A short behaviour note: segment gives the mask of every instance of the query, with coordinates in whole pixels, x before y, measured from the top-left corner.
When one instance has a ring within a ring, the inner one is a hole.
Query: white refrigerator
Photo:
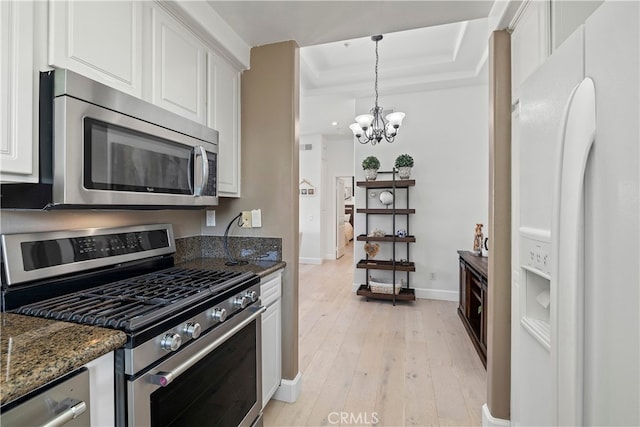
[[[519,232],[517,238],[520,256],[519,284],[514,282],[512,305],[512,425],[640,425],[640,213],[639,208],[640,166],[640,84],[640,9],[637,1],[606,1],[521,86],[519,118]]]

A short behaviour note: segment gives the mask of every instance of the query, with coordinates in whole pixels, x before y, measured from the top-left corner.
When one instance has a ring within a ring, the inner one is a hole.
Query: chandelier
[[[376,59],[375,66],[375,106],[370,110],[370,114],[366,114],[360,115],[355,118],[356,122],[349,126],[354,135],[361,144],[365,144],[371,142],[371,145],[376,145],[384,138],[387,142],[392,143],[405,116],[404,112],[394,112],[389,114],[383,118],[383,108],[378,105],[378,64],[379,60],[378,49],[378,42],[384,37],[381,35],[375,35],[370,38],[376,43],[375,50]]]

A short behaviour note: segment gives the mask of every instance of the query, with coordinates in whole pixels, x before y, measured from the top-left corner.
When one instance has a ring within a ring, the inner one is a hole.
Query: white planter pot
[[[398,170],[398,174],[401,179],[407,179],[411,176],[410,175],[412,167],[408,166],[404,166],[406,167],[399,167]]]
[[[371,181],[376,180],[377,176],[377,169],[364,169],[364,173],[366,181]]]

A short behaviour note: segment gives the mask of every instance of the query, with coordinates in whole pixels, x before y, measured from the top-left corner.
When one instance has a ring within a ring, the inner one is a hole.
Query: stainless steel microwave
[[[2,186],[2,208],[145,208],[194,208],[217,205],[218,139],[217,131],[67,70],[58,69],[40,74],[40,184],[7,184]]]

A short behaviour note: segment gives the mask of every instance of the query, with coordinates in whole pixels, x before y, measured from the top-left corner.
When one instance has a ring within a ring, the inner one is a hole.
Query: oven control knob
[[[169,333],[165,334],[161,341],[161,349],[168,351],[176,351],[180,347],[181,343],[181,338],[179,334],[175,333]]]
[[[192,322],[185,324],[184,330],[185,334],[191,338],[196,339],[200,336],[201,332],[201,325],[198,323],[190,323]]]
[[[248,291],[245,293],[245,297],[251,301],[249,302],[255,302],[258,298],[258,294],[256,291],[252,290],[253,291]]]
[[[227,313],[226,309],[222,308],[217,308],[213,310],[212,314],[212,318],[213,320],[221,323],[225,321],[227,317]]]
[[[236,308],[244,309],[248,304],[249,300],[246,296],[239,296],[234,299],[233,304]]]

